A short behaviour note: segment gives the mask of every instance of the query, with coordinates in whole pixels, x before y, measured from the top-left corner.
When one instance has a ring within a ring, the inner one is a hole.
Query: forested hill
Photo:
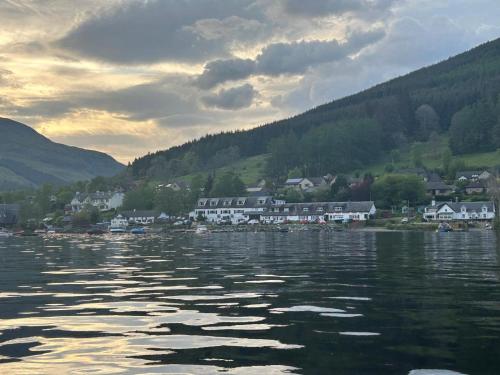
[[[449,134],[451,152],[455,154],[489,151],[500,147],[500,106],[499,102],[500,84],[500,38],[442,62],[376,86],[357,94],[315,108],[295,117],[269,124],[247,131],[232,132],[209,135],[197,140],[135,160],[131,167],[131,171],[135,177],[159,177],[168,178],[219,167],[238,159],[270,152],[267,173],[272,176],[285,176],[290,169],[298,168],[309,175],[344,172],[375,161],[392,150],[405,147],[414,142],[427,140],[434,133]]]
[[[31,128],[21,123],[0,117],[0,191],[5,190],[25,189],[39,186],[45,183],[60,185],[88,179],[98,176],[112,176],[123,170],[124,166],[108,155],[104,153],[77,148],[55,143],[41,135]]]

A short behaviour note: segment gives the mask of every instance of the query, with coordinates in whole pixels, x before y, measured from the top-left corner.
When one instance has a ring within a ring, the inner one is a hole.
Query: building
[[[454,187],[446,184],[439,178],[439,180],[434,180],[428,181],[425,183],[426,189],[426,193],[434,197],[441,196],[447,196],[453,193],[454,191]]]
[[[110,227],[113,228],[126,228],[128,225],[128,220],[122,215],[120,214],[111,220]]]
[[[489,221],[495,219],[495,207],[493,202],[446,202],[437,204],[434,200],[431,205],[426,207],[423,214],[423,219],[430,221],[469,221],[474,220]]]
[[[473,181],[468,184],[464,187],[465,193],[469,195],[476,194],[480,194],[487,193],[488,190],[483,181],[479,180],[475,181]]]
[[[485,181],[489,179],[493,175],[489,172],[484,170],[480,170],[476,171],[463,171],[457,172],[455,178],[456,180],[461,182],[470,181],[479,181],[477,180]]]
[[[124,198],[124,192],[102,192],[96,191],[98,192],[87,194],[89,193],[81,193],[77,192],[75,196],[71,202],[71,207],[73,212],[78,212],[82,210],[85,206],[92,206],[97,208],[101,211],[108,211],[113,209],[117,209],[122,206]]]
[[[0,227],[4,227],[16,225],[18,222],[19,218],[20,206],[16,204],[0,204]]]
[[[184,181],[180,180],[178,180],[165,185],[165,187],[171,189],[175,191],[190,191],[191,189],[190,185]]]
[[[246,189],[247,193],[251,194],[252,195],[266,195],[262,193],[265,192],[267,192],[266,185],[266,180],[262,179],[257,183],[258,184],[247,186]]]
[[[158,216],[155,211],[147,210],[134,210],[130,211],[125,211],[121,213],[121,216],[125,218],[130,225],[149,225],[154,224],[157,216]]]
[[[192,220],[197,220],[202,219],[210,223],[225,223],[238,224],[253,219],[259,219],[261,214],[269,209],[269,208],[283,202],[274,202],[271,196],[253,196],[249,197],[236,197],[214,198],[200,198],[194,210],[189,215]]]
[[[325,189],[329,187],[328,183],[324,177],[309,177],[307,178],[294,178],[286,180],[284,187],[287,188],[293,188],[299,191],[306,192],[312,192],[316,191],[320,189]]]
[[[362,221],[366,221],[373,217],[376,213],[376,208],[373,201],[365,202],[325,202],[303,203],[290,203],[272,207],[266,212],[261,215],[261,222],[266,223],[305,222],[309,223],[320,222],[339,222]]]
[[[211,223],[227,223],[236,224],[246,222],[250,220],[258,220],[263,223],[308,222],[328,222],[366,221],[375,215],[376,209],[373,202],[343,202],[287,203],[283,201],[273,200],[269,195],[260,197],[218,198],[204,198],[200,199],[194,211],[189,214],[193,220],[203,219]]]

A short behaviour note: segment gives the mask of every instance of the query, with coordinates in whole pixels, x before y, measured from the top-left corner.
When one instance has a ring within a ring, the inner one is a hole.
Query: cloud
[[[204,71],[195,81],[197,86],[204,89],[208,89],[216,86],[221,83],[234,80],[245,79],[254,73],[256,63],[250,59],[228,59],[226,60],[215,60],[205,65]]]
[[[346,13],[362,13],[367,14],[386,10],[391,7],[395,0],[310,0],[306,1],[300,0],[282,0],[281,3],[282,7],[286,13],[296,16],[305,17],[324,17],[332,15],[342,15]]]
[[[86,20],[56,42],[57,46],[86,57],[122,64],[131,64],[152,63],[162,61],[176,61],[187,62],[204,61],[213,57],[227,55],[227,35],[223,31],[209,30],[206,19],[212,19],[212,23],[218,20],[225,20],[236,14],[243,16],[252,12],[248,8],[253,2],[249,0],[243,0],[236,2],[230,2],[218,0],[200,0],[196,1],[186,0],[154,0],[150,1],[137,1],[125,3]],[[228,27],[233,28],[237,26],[233,19]]]
[[[244,85],[228,89],[221,89],[218,93],[202,97],[202,101],[208,108],[216,108],[226,110],[235,110],[249,107],[252,104],[253,100],[257,93],[251,84],[244,84]]]
[[[344,43],[340,43],[336,40],[321,41],[317,40],[286,43],[275,43],[265,46],[255,60],[247,59],[224,59],[212,61],[206,64],[203,73],[194,81],[198,87],[205,89],[213,88],[219,84],[229,81],[242,80],[254,75],[276,76],[290,74],[303,74],[310,68],[320,64],[344,59],[350,54],[355,53],[367,46],[372,44],[383,38],[385,34],[381,28],[372,30],[351,32],[348,36],[348,40]]]

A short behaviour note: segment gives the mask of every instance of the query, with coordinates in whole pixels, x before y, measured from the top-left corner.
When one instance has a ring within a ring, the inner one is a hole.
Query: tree
[[[446,175],[449,175],[451,163],[452,161],[452,154],[450,149],[448,148],[446,148],[442,156],[442,164],[443,170]]]
[[[408,201],[412,204],[417,204],[421,202],[425,199],[425,186],[422,180],[418,176],[410,175],[388,175],[375,182],[372,186],[372,191],[378,206],[388,208],[395,206],[399,206]]]
[[[130,191],[125,194],[123,205],[122,209],[129,210],[137,209],[140,210],[149,210],[153,209],[154,205],[154,191],[150,186],[144,185],[134,190]]]
[[[229,171],[217,177],[214,184],[213,188],[210,194],[213,197],[228,197],[241,196],[245,194],[246,190],[245,186],[243,182],[238,175],[231,171]]]
[[[439,131],[440,127],[440,120],[439,116],[433,107],[428,104],[424,104],[419,107],[415,112],[415,117],[418,127],[417,135],[420,141],[427,141],[431,133]]]
[[[186,211],[189,205],[188,200],[188,194],[186,194],[182,191],[175,191],[169,188],[166,188],[159,191],[155,194],[154,201],[154,208],[158,211],[167,213],[170,215],[178,215]]]

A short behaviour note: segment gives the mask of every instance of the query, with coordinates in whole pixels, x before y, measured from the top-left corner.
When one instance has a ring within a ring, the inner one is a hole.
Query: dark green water
[[[374,233],[358,232],[324,233],[298,232],[294,233],[227,233],[141,238],[134,237],[0,239],[0,374],[107,374],[111,373],[276,374],[405,374],[418,369],[445,369],[467,374],[500,374],[500,249],[494,232],[447,233]]]

